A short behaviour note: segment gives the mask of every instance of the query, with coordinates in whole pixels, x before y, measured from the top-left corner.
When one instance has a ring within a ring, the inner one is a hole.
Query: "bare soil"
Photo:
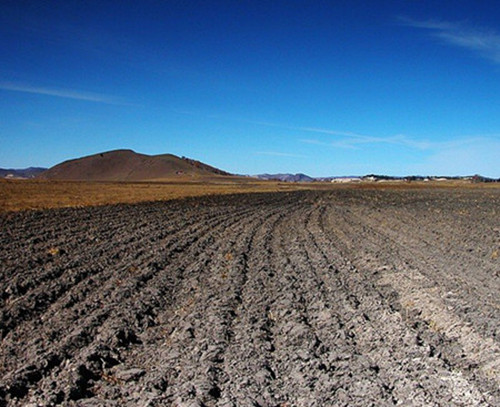
[[[0,336],[0,405],[13,406],[250,406],[500,406],[500,189],[433,189],[412,189],[305,191],[217,196],[162,202],[3,213],[0,217]]]

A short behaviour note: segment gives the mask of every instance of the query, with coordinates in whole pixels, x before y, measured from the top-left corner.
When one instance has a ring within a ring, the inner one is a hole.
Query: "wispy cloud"
[[[359,149],[366,145],[383,144],[395,146],[403,146],[415,150],[431,152],[459,148],[481,144],[493,140],[497,140],[499,137],[495,135],[475,136],[466,136],[450,140],[438,141],[420,140],[400,134],[399,135],[384,137],[376,137],[356,135],[351,138],[345,138],[329,140],[305,139],[300,139],[299,141],[306,144],[316,145],[324,147],[352,149]]]
[[[303,158],[307,158],[306,156],[297,154],[283,152],[265,151],[259,151],[254,154],[261,155],[273,156],[282,157],[286,157]]]
[[[0,82],[0,89],[10,91],[20,92],[51,96],[63,98],[87,101],[92,102],[119,105],[133,105],[117,97],[104,94],[95,93],[71,89],[66,89],[46,87],[36,86],[16,83],[8,82]]]
[[[218,115],[206,115],[204,116],[219,120],[226,120],[288,130],[297,134],[303,133],[300,138],[296,138],[298,142],[306,144],[315,145],[325,148],[353,150],[360,150],[367,147],[371,147],[376,145],[397,146],[405,148],[428,155],[435,155],[445,151],[464,150],[478,148],[475,146],[492,145],[497,146],[500,141],[500,134],[473,135],[457,137],[451,139],[438,141],[425,139],[420,137],[414,137],[402,134],[398,134],[385,136],[375,136],[362,134],[350,131],[322,128],[311,126],[295,126],[274,122],[244,119],[242,118],[230,118]],[[287,157],[308,158],[305,156],[286,152],[266,151],[259,151],[254,154],[262,155]],[[311,134],[324,135],[323,137],[314,138],[305,136],[307,133]],[[193,112],[188,112],[185,114],[196,114]]]
[[[500,177],[500,170],[498,164],[498,153],[500,150],[500,135],[484,135],[486,136],[466,137],[454,142],[442,143],[432,150],[418,162],[408,165],[407,169],[408,173],[420,174],[449,175],[469,175],[478,174],[495,178]]]
[[[336,139],[328,143],[321,142],[316,140],[306,139],[300,141],[311,144],[320,144],[343,148],[355,149],[359,146],[369,144],[385,144],[398,145],[421,150],[425,150],[430,146],[429,142],[414,139],[410,137],[401,134],[392,136],[382,137],[363,135],[351,132],[303,127],[301,130],[309,132],[319,133],[336,136]]]
[[[464,23],[432,20],[416,20],[404,17],[398,18],[401,24],[411,27],[423,29],[431,33],[432,36],[449,45],[460,47],[471,51],[495,63],[500,64],[500,34],[491,29],[480,27],[472,27]]]
[[[245,120],[245,122],[270,127],[275,127],[300,132],[323,134],[333,136],[333,139],[328,141],[317,140],[309,138],[304,138],[299,140],[300,142],[331,147],[350,149],[359,149],[362,145],[373,144],[386,144],[403,146],[414,149],[424,150],[432,147],[433,143],[423,140],[418,140],[405,135],[400,134],[391,136],[381,137],[360,134],[353,132],[303,126],[289,126],[276,123],[257,121],[249,121]]]
[[[356,146],[357,143],[356,143],[351,140],[345,140],[327,141],[323,141],[315,139],[300,139],[299,142],[307,144],[315,145],[330,148],[335,148],[350,149],[354,150],[360,148]]]
[[[256,124],[293,130],[299,132],[323,134],[331,137],[322,137],[321,139],[311,138],[301,138],[297,140],[301,143],[315,145],[330,148],[358,150],[367,146],[380,145],[395,146],[404,147],[408,149],[431,153],[435,152],[468,147],[493,142],[498,143],[500,135],[477,135],[458,137],[448,140],[433,141],[401,134],[385,136],[375,136],[359,134],[354,132],[313,127],[298,127],[282,125],[278,123],[260,122],[251,122]]]

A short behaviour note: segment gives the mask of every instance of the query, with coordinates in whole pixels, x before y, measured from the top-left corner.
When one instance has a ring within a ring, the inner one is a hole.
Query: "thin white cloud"
[[[479,174],[494,178],[500,177],[498,162],[500,149],[500,136],[483,136],[481,137],[470,137],[454,142],[444,143],[424,157],[421,162],[409,166],[408,171],[415,174],[450,175],[468,175]]]
[[[271,156],[286,157],[303,158],[307,158],[306,156],[297,154],[287,153],[283,152],[265,151],[259,151],[255,153],[258,155],[264,155]]]
[[[113,96],[102,94],[82,91],[71,89],[65,89],[44,87],[7,82],[0,82],[0,89],[10,91],[52,96],[56,97],[101,103],[117,105],[132,105],[121,99]]]
[[[360,145],[369,144],[386,144],[399,145],[422,150],[429,148],[429,143],[424,141],[419,141],[404,135],[397,135],[386,137],[378,137],[363,135],[351,132],[302,127],[301,130],[305,131],[325,134],[343,137],[326,144],[337,147],[346,148],[355,148]],[[312,140],[305,140],[304,142],[312,144],[320,144],[317,142],[312,142]]]
[[[441,141],[435,141],[423,140],[401,134],[391,136],[379,137],[364,135],[352,132],[306,127],[297,127],[294,129],[310,132],[325,134],[335,136],[341,136],[341,138],[336,138],[328,141],[308,138],[299,139],[299,142],[326,147],[350,149],[358,149],[365,145],[383,144],[396,146],[400,146],[415,150],[426,151],[437,151],[446,150],[487,143],[499,139],[498,135],[465,136],[451,140]]]
[[[315,139],[299,139],[299,142],[307,144],[315,145],[323,147],[331,148],[354,149],[358,149],[357,143],[353,143],[353,141],[352,140],[348,140],[342,139],[344,140],[328,141],[328,142]]]
[[[331,147],[331,143],[318,140],[314,139],[300,139],[299,141],[306,144],[317,145],[322,146]]]
[[[394,174],[445,175],[469,175],[478,174],[495,178],[500,176],[498,163],[500,148],[500,134],[486,134],[464,136],[442,141],[432,141],[420,142],[402,135],[398,136],[382,138],[374,138],[379,142],[413,146],[419,149],[419,153],[415,155],[415,162],[403,164],[394,163],[395,167],[389,171]],[[359,140],[351,140],[347,139],[335,140],[301,139],[300,142],[318,146],[322,149],[328,148],[333,149],[344,148],[361,149]],[[360,173],[388,171],[382,167],[378,170],[364,166],[353,171]],[[368,144],[368,137],[363,142]]]
[[[349,131],[321,128],[310,126],[292,126],[279,123],[244,119],[240,118],[229,118],[217,115],[211,115],[207,117],[219,120],[228,120],[268,127],[278,128],[288,130],[299,133],[311,133],[327,135],[332,137],[323,137],[323,139],[309,138],[304,137],[297,140],[297,142],[329,148],[337,148],[354,150],[358,150],[364,147],[379,144],[384,144],[388,146],[397,146],[406,148],[428,154],[437,154],[441,151],[450,151],[455,149],[472,147],[491,144],[498,145],[500,138],[499,134],[480,135],[456,137],[450,140],[438,141],[434,141],[417,138],[401,134],[380,137],[361,134]],[[283,152],[262,151],[254,153],[259,155],[282,156],[308,158],[304,156]]]
[[[420,21],[407,18],[400,18],[399,21],[404,25],[411,27],[427,30],[433,36],[446,44],[467,49],[495,63],[500,64],[500,34],[491,29],[479,27],[472,27],[463,23],[429,20]]]
[[[247,123],[270,127],[280,128],[298,132],[302,132],[324,134],[337,137],[336,139],[328,142],[310,139],[302,139],[298,141],[310,144],[314,144],[349,149],[356,149],[365,144],[387,144],[404,146],[410,148],[422,150],[430,148],[432,144],[426,141],[418,140],[401,134],[387,137],[379,137],[364,135],[353,132],[305,126],[290,126],[272,122],[245,120],[237,120]]]
[[[497,135],[473,136],[467,136],[445,141],[433,141],[419,140],[401,134],[399,135],[384,137],[376,137],[356,135],[351,138],[345,138],[326,141],[314,139],[300,139],[299,141],[306,144],[317,145],[324,147],[352,149],[359,149],[364,145],[383,144],[406,147],[412,149],[422,151],[440,151],[466,147],[490,142],[499,138]],[[337,133],[333,131],[327,134],[332,134]]]

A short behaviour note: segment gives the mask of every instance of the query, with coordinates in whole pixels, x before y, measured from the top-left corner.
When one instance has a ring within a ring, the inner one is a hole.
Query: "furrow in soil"
[[[192,198],[176,201],[0,214],[0,406],[196,406],[200,407],[275,406],[495,406],[500,404],[500,322],[500,254],[500,189],[368,189],[340,188],[333,191],[305,191]]]

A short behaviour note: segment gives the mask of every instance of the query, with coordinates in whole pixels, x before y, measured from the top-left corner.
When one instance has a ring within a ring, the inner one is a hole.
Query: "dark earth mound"
[[[171,154],[155,155],[151,156],[137,153],[131,150],[114,150],[76,159],[66,161],[51,168],[41,174],[39,178],[45,179],[91,181],[136,181],[157,180],[175,177],[207,177],[231,175],[228,173],[198,161],[186,158],[181,158]]]
[[[432,190],[349,190],[242,195],[189,199],[173,202],[1,214],[0,279],[1,306],[0,405],[17,406],[254,406],[500,406],[500,351],[499,190]]]

